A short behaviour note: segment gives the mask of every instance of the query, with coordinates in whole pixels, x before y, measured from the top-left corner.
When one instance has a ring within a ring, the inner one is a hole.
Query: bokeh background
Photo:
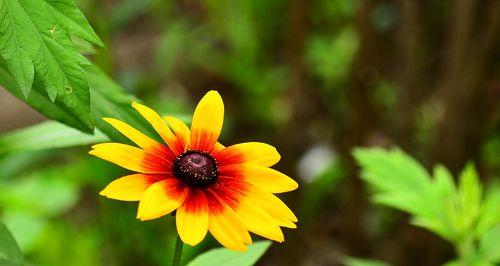
[[[428,232],[408,224],[407,216],[400,212],[371,204],[368,189],[359,177],[359,171],[351,155],[351,148],[359,146],[399,146],[428,167],[440,161],[456,174],[468,160],[475,162],[484,181],[488,182],[500,175],[500,0],[406,0],[400,1],[378,0],[260,0],[248,1],[78,0],[78,4],[108,49],[85,48],[91,60],[126,89],[163,114],[174,114],[189,119],[196,103],[207,90],[216,88],[222,94],[226,107],[226,118],[222,138],[225,145],[248,141],[262,141],[275,145],[283,156],[276,168],[294,178],[301,184],[298,191],[281,195],[299,217],[299,227],[295,230],[285,229],[285,244],[274,244],[258,264],[263,265],[339,265],[346,255],[384,260],[395,265],[440,265],[454,256],[452,246]],[[103,198],[97,194],[112,179],[127,174],[123,170],[87,155],[89,147],[14,154],[0,158],[0,216],[13,232],[28,260],[37,265],[170,265],[175,235],[171,217],[141,223],[135,219],[136,203],[124,203]],[[0,134],[45,120],[41,116],[0,88]],[[185,261],[198,252],[218,245],[208,237],[199,247],[185,249]]]

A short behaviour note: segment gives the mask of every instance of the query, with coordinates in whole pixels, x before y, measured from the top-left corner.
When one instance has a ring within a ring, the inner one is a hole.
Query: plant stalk
[[[183,247],[183,243],[178,234],[177,236],[175,248],[172,264],[172,266],[179,266],[180,264]]]

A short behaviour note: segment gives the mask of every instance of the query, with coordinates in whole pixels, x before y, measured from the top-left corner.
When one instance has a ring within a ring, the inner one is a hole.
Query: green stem
[[[173,260],[172,262],[172,266],[179,266],[180,264],[181,256],[182,254],[183,244],[182,240],[181,240],[179,235],[177,235],[176,243]]]
[[[469,237],[467,237],[459,244],[458,249],[460,265],[466,266],[470,260],[470,256],[471,254],[474,250],[474,245],[473,238]]]

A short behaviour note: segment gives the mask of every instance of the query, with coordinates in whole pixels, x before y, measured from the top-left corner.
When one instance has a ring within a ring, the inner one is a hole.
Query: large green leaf
[[[9,266],[19,266],[24,265],[24,262],[22,254],[15,240],[5,225],[0,221],[0,265]]]
[[[245,253],[241,253],[229,250],[225,248],[219,248],[208,251],[200,255],[190,262],[187,266],[231,266],[235,265],[242,266],[250,266],[255,264],[261,256],[263,256],[267,249],[270,247],[271,243],[270,241],[258,241],[253,244],[249,246],[247,251]]]
[[[428,229],[451,241],[456,240],[459,236],[452,224],[455,220],[456,213],[453,209],[455,198],[450,199],[449,195],[454,189],[454,185],[447,171],[441,167],[437,168],[436,172],[438,177],[433,180],[427,171],[414,159],[399,149],[385,150],[377,148],[371,149],[365,149],[359,148],[354,151],[354,156],[362,168],[362,178],[375,188],[374,201],[378,203],[405,211],[413,215],[412,219],[414,224]]]
[[[4,68],[0,67],[0,85],[10,92],[18,98],[25,101],[32,107],[47,117],[83,131],[91,133],[92,131],[87,124],[80,120],[78,116],[74,114],[65,106],[57,99],[56,99],[55,103],[50,100],[47,94],[43,91],[43,87],[34,84],[28,99],[25,99],[21,92],[17,88],[17,84],[10,73]]]
[[[483,190],[476,170],[473,164],[468,164],[461,173],[458,179],[458,185],[454,183],[452,174],[443,166],[435,166],[433,179],[418,162],[400,150],[396,149],[390,150],[361,148],[355,150],[353,154],[362,168],[362,178],[375,188],[374,198],[376,202],[405,211],[411,214],[413,223],[436,233],[453,243],[460,257],[459,261],[468,265],[490,265],[500,262],[498,239],[500,235],[500,218],[499,214],[500,206],[500,194],[498,188],[487,190],[483,198]],[[451,261],[446,265],[458,265],[457,261]]]
[[[152,129],[131,105],[132,101],[138,101],[136,98],[129,94],[121,87],[100,70],[97,67],[89,66],[84,68],[89,81],[91,94],[92,118],[96,123],[97,128],[113,140],[124,142],[129,141],[118,133],[109,125],[102,120],[102,117],[113,117],[124,121],[155,138],[155,133]],[[35,86],[30,95],[27,101],[31,106],[47,117],[85,132],[90,132],[87,126],[79,120],[77,116],[73,115],[68,109],[61,105],[53,104],[46,94],[39,92],[38,87]],[[0,83],[7,88],[14,88],[17,86],[11,75],[4,69],[0,68]],[[22,97],[19,91],[12,91],[18,98]]]
[[[37,101],[30,100],[32,89],[37,88],[38,93],[48,97],[51,101],[44,104],[52,102],[69,112],[83,124],[83,128],[90,132],[93,128],[93,123],[90,114],[90,96],[88,83],[83,66],[90,65],[89,61],[77,52],[71,39],[70,34],[100,46],[103,45],[88,23],[83,15],[72,0],[42,0],[36,1],[0,0],[0,65],[6,68],[15,82],[15,86],[6,83],[4,79],[0,79],[0,84],[15,95],[31,104]],[[34,106],[37,110],[41,107]]]
[[[69,147],[74,146],[91,144],[107,140],[107,137],[98,130],[95,131],[94,135],[86,134],[60,123],[52,121],[45,122],[0,136],[0,156],[13,152],[30,151],[48,149]]]
[[[372,149],[363,149],[359,148],[354,150],[354,156],[362,168],[362,178],[376,189],[374,197],[375,202],[408,212],[414,216],[413,220],[415,224],[426,228],[439,234],[446,239],[450,239],[454,237],[445,219],[442,219],[443,205],[438,198],[435,187],[428,172],[415,160],[399,149],[385,150],[376,148]]]

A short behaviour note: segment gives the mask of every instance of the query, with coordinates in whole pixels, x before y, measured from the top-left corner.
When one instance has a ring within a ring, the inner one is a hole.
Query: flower
[[[295,190],[299,186],[294,180],[279,172],[270,168],[280,160],[280,155],[273,146],[258,142],[248,142],[225,147],[217,141],[223,125],[224,107],[222,99],[218,92],[210,91],[204,96],[196,107],[190,129],[180,120],[170,116],[162,118],[152,109],[137,103],[132,103],[133,107],[147,120],[165,142],[160,143],[145,135],[129,125],[119,120],[111,118],[103,119],[141,148],[118,143],[105,143],[94,145],[88,153],[138,173],[125,176],[111,182],[100,194],[109,198],[124,201],[139,201],[137,217],[142,221],[155,219],[175,211],[177,232],[183,242],[194,246],[203,240],[208,231],[226,248],[239,251],[246,251],[246,245],[252,243],[249,232],[280,242],[285,241],[280,227],[296,228],[297,218],[283,202],[273,194]]]

